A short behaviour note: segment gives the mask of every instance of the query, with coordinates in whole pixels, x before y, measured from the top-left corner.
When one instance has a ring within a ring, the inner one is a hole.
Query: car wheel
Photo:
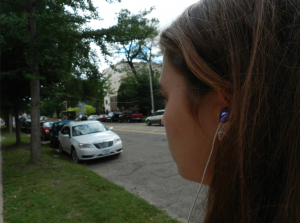
[[[148,119],[146,122],[149,127],[151,124],[151,123]]]
[[[59,151],[62,155],[64,152],[63,148],[60,142],[58,142]]]
[[[79,163],[79,160],[76,150],[73,148],[71,152],[72,160],[77,163]]]

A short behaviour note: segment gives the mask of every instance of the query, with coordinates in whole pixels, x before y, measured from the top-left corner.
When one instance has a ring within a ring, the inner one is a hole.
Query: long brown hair
[[[299,0],[203,0],[187,8],[183,14],[161,33],[160,44],[165,50],[165,56],[170,60],[173,67],[183,74],[190,85],[199,90],[187,91],[187,95],[190,99],[192,94],[203,94],[212,89],[222,93],[229,101],[230,116],[229,121],[230,126],[216,153],[213,178],[209,191],[205,223],[247,223],[270,222],[274,223],[291,222],[300,222],[300,4]],[[198,101],[190,101],[191,112],[195,113],[200,109]]]

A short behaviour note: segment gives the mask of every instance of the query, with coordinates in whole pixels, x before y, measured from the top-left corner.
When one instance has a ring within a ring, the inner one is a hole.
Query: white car
[[[154,123],[156,123],[160,125],[162,125],[161,120],[165,111],[164,109],[162,110],[158,110],[152,115],[146,118],[146,123],[148,126]]]
[[[59,149],[61,153],[65,152],[71,155],[73,161],[78,162],[81,160],[87,160],[99,158],[114,155],[118,155],[123,152],[122,142],[119,136],[115,133],[111,131],[114,128],[107,129],[101,122],[89,121],[83,121],[81,122],[73,122],[65,125],[61,130],[58,137]]]
[[[96,115],[91,115],[86,119],[89,120],[97,120],[98,118],[98,116]]]

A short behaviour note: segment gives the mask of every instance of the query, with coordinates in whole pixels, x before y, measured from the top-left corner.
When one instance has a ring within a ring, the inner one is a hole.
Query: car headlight
[[[93,148],[95,147],[91,144],[86,144],[78,143],[78,146],[81,148]]]
[[[117,140],[116,138],[116,143],[122,142],[121,141],[121,139],[119,137]]]

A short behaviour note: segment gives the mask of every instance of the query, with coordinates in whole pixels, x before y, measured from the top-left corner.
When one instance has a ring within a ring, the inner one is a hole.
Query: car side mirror
[[[110,132],[112,129],[113,131],[113,127],[109,127]]]

